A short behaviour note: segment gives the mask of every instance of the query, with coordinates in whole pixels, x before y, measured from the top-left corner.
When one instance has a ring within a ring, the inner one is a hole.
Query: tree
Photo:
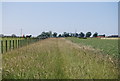
[[[78,37],[78,33],[75,33],[75,37]]]
[[[50,32],[46,32],[45,35],[46,37],[50,37]]]
[[[93,34],[91,32],[87,32],[86,35],[86,37],[89,37]]]
[[[41,34],[36,37],[40,38],[47,38],[51,36],[51,32],[42,32]]]
[[[64,32],[62,36],[65,37],[69,37],[70,36],[69,33],[65,32]]]
[[[42,32],[40,36],[43,38],[47,37],[46,36],[46,32]]]
[[[98,33],[96,31],[93,35],[93,37],[97,37],[98,35]]]
[[[74,35],[74,33],[70,33],[69,36],[69,37],[73,37]]]
[[[66,33],[66,37],[69,37],[70,36],[69,33]]]
[[[4,37],[4,34],[0,34],[0,37]]]
[[[26,38],[31,38],[33,36],[31,35],[26,35]]]
[[[10,35],[13,37],[18,37],[14,34]]]
[[[105,34],[102,35],[105,37]]]
[[[67,32],[64,32],[63,35],[63,37],[67,37]]]
[[[57,33],[55,31],[53,34],[53,37],[57,37]]]
[[[79,35],[80,37],[84,37],[85,35],[82,31]]]
[[[58,37],[62,37],[61,33],[60,35],[59,33]]]

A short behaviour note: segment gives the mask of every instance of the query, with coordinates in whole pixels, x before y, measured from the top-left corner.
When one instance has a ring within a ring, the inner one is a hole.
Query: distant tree
[[[73,37],[74,35],[75,34],[71,33],[70,32],[69,37]]]
[[[63,37],[67,37],[67,32],[64,32],[63,35]]]
[[[105,37],[105,34],[102,35]]]
[[[55,31],[53,34],[53,37],[57,37],[57,33]]]
[[[84,37],[85,35],[82,31],[79,35],[80,37]]]
[[[98,35],[98,37],[105,37],[105,34],[101,35]]]
[[[13,37],[18,37],[14,34],[10,35]]]
[[[42,32],[40,36],[40,37],[45,38],[46,38],[46,33],[44,32]]]
[[[98,33],[96,31],[93,35],[93,37],[97,37],[98,35]]]
[[[70,36],[69,33],[65,32],[64,32],[62,36],[65,37],[69,37]]]
[[[50,33],[48,32],[42,32],[41,34],[36,37],[41,38],[46,38],[50,37]]]
[[[87,32],[86,35],[86,37],[89,37],[93,34],[91,32]]]
[[[62,37],[61,33],[60,35],[59,33],[58,37]]]
[[[75,37],[78,37],[79,34],[77,33],[75,33]]]
[[[0,34],[0,37],[4,37],[4,34]]]
[[[50,37],[50,32],[45,32],[45,36],[48,37]]]
[[[69,33],[66,33],[66,37],[69,37],[70,36]]]
[[[33,36],[31,35],[26,35],[26,38],[31,38]]]
[[[25,35],[21,36],[24,38],[25,38]]]

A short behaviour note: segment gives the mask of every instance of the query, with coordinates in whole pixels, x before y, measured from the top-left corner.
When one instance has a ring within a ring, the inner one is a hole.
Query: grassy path
[[[46,39],[30,45],[15,50],[2,55],[3,59],[3,78],[20,79],[62,79],[113,79],[118,78],[118,75],[117,66],[113,63],[106,57],[93,51],[81,48],[75,44],[69,41],[62,38],[53,38],[49,39]]]

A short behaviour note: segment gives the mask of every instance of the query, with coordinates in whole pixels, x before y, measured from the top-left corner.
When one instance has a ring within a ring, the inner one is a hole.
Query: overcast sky
[[[3,23],[2,29],[2,33],[8,35],[15,34],[20,36],[21,30],[22,27],[22,33],[25,34],[31,34],[35,36],[39,35],[42,31],[51,31],[60,33],[65,32],[83,32],[85,33],[89,31],[93,33],[96,32],[97,32],[100,34],[104,34],[109,35],[114,34],[118,34],[118,3],[116,2],[3,2],[2,5],[2,25]],[[1,16],[1,12],[0,14]]]

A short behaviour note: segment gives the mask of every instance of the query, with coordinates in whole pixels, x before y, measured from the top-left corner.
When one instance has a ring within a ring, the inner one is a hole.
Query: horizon
[[[42,32],[40,34],[35,36],[31,34],[27,34],[17,35],[13,33],[13,34],[0,34],[1,35],[8,36],[12,36],[14,34],[15,35],[18,37],[30,35],[32,35],[32,37],[36,37],[42,34]],[[106,35],[105,33],[101,34],[99,34],[97,31],[99,37],[99,35],[104,35],[107,37],[108,36],[118,35],[119,37],[119,34],[114,34]],[[81,32],[77,33],[79,32],[65,32],[71,34],[76,34],[74,33],[80,34]],[[52,32],[51,30],[52,34],[55,33],[57,33],[57,36],[61,34],[61,35],[65,33],[64,32],[62,33]],[[97,32],[92,33],[91,31],[91,36],[89,37],[93,37],[93,34]],[[49,31],[42,31],[44,32],[51,32]],[[86,36],[87,31],[86,33],[83,32],[81,33],[84,33]]]

